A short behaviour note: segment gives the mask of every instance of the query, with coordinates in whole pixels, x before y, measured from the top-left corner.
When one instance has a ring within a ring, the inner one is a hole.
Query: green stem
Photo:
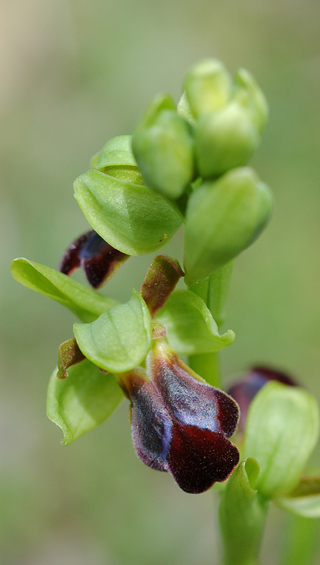
[[[319,519],[311,519],[291,514],[287,516],[288,521],[287,524],[284,549],[281,561],[280,560],[281,565],[311,565],[315,562],[315,558],[318,544],[319,534]]]
[[[189,289],[202,298],[211,312],[219,328],[225,320],[225,311],[230,281],[233,265],[232,261],[214,272],[208,277],[191,286]],[[194,355],[189,357],[189,366],[210,384],[221,389],[222,385],[220,371],[219,353],[206,353]]]
[[[215,271],[208,277],[196,283],[189,288],[191,290],[202,298],[211,312],[219,328],[224,323],[226,314],[226,306],[233,267],[233,260],[219,269]]]

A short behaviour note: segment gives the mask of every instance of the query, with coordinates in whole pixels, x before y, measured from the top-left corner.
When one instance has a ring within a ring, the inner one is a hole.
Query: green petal
[[[229,330],[220,336],[217,325],[209,310],[202,299],[191,291],[185,290],[177,290],[170,295],[165,304],[156,315],[155,319],[161,323],[166,327],[168,339],[170,344],[175,351],[180,354],[192,355],[203,353],[216,352],[232,343],[236,337],[233,331]]]
[[[284,496],[297,486],[305,466],[317,442],[319,434],[319,417],[316,399],[309,392],[297,387],[290,387],[274,382],[270,382],[263,387],[253,400],[248,413],[244,443],[244,456],[251,456],[256,458],[260,466],[260,473],[257,485],[259,492],[267,498]]]
[[[128,183],[95,170],[91,170],[79,177],[74,183],[75,197],[85,216],[94,230],[113,247],[129,255],[140,255],[154,251],[166,243],[174,234],[182,223],[182,216],[175,205],[171,203],[147,187]]]
[[[13,277],[21,284],[44,295],[68,308],[83,321],[88,322],[94,320],[109,308],[118,302],[113,299],[99,294],[95,291],[75,281],[56,270],[41,264],[22,258],[18,258],[13,261],[11,265],[11,272]]]
[[[123,393],[117,384],[115,376],[111,374],[104,374],[94,365],[86,360],[77,365],[70,367],[68,379],[61,380],[56,377],[57,369],[53,373],[49,383],[47,399],[47,417],[61,428],[64,434],[63,445],[68,445],[81,436],[95,428],[108,418],[118,405],[123,397]]]
[[[90,324],[74,324],[74,333],[80,349],[87,358],[104,370],[117,373],[128,371],[142,363],[150,349],[152,336],[152,323],[148,308],[141,296],[133,289],[131,300],[127,303],[112,307],[95,321]]]

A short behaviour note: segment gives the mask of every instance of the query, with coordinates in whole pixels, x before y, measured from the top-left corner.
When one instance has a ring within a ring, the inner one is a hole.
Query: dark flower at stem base
[[[98,234],[92,230],[77,238],[68,248],[62,258],[59,268],[61,272],[67,275],[71,275],[73,271],[80,267],[82,268],[90,285],[95,289],[99,288],[108,281],[119,267],[129,256],[117,250],[110,245]]]
[[[245,373],[241,379],[233,384],[228,390],[228,394],[233,398],[234,398],[239,405],[241,413],[241,416],[239,424],[239,431],[243,432],[245,427],[248,409],[250,404],[255,396],[268,381],[277,381],[280,383],[290,386],[297,386],[297,383],[293,379],[283,372],[267,367],[257,366]]]
[[[154,346],[147,359],[147,369],[138,369],[118,376],[120,384],[131,401],[132,407],[131,417],[133,442],[137,454],[144,463],[153,469],[169,472],[182,490],[188,493],[202,493],[211,487],[214,483],[226,480],[239,461],[239,453],[235,445],[227,439],[235,432],[239,417],[239,409],[237,403],[225,393],[207,384],[182,362],[168,345],[166,339],[154,339]]]

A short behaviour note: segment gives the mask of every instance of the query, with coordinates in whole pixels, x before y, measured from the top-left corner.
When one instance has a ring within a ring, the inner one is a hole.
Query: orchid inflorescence
[[[64,432],[63,444],[67,445],[108,418],[124,396],[129,399],[133,444],[139,458],[152,469],[169,472],[183,491],[200,494],[221,481],[220,523],[225,546],[226,563],[246,563],[257,554],[269,499],[303,516],[320,516],[320,480],[301,478],[306,463],[318,439],[318,409],[314,398],[281,371],[257,366],[231,387],[228,394],[223,391],[219,373],[218,352],[235,341],[234,331],[219,332],[225,317],[225,307],[234,258],[256,240],[271,218],[273,202],[271,192],[247,163],[258,146],[268,117],[268,108],[264,95],[250,73],[241,68],[233,80],[224,66],[216,60],[204,60],[193,67],[185,77],[183,94],[178,104],[166,93],[153,98],[133,134],[112,138],[92,160],[90,170],[77,178],[74,184],[75,197],[92,229],[72,242],[61,259],[59,271],[22,258],[12,262],[12,274],[20,283],[49,297],[70,309],[80,320],[73,328],[74,335],[58,348],[58,367],[49,381],[47,414]],[[138,292],[133,289],[131,299],[125,305],[98,291],[128,258],[157,251],[171,239],[182,223],[184,227],[183,270],[177,260],[161,254],[155,257]],[[90,286],[78,283],[69,276],[78,268],[82,268]],[[175,288],[183,279],[187,288]],[[188,365],[180,359],[188,356]]]

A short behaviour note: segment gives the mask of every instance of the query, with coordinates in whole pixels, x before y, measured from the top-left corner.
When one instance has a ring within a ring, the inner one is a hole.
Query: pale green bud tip
[[[253,77],[246,69],[239,69],[235,79],[235,89],[234,98],[241,104],[248,109],[251,114],[254,123],[261,134],[267,122],[269,113],[268,105],[265,97],[262,91]]]
[[[175,106],[170,97],[159,96],[151,103],[144,116],[134,133],[132,141],[132,149],[142,175],[148,187],[168,198],[173,199],[179,198],[192,180],[194,176],[194,142],[190,126],[182,117],[177,114]]]
[[[186,94],[185,90],[181,97],[177,107],[177,113],[183,118],[190,124],[194,126],[196,122],[196,119],[190,107]]]
[[[221,108],[225,106],[230,98],[231,94],[231,87],[232,83],[230,75],[222,63],[213,59],[208,59],[201,62],[193,67],[186,76],[185,83],[186,95],[191,108],[192,113],[197,117],[204,114]]]
[[[157,118],[160,113],[166,110],[172,111],[176,111],[176,106],[172,97],[168,94],[161,93],[154,97],[154,98],[149,105],[145,113],[142,118],[141,123],[145,125],[145,126],[149,126],[153,125]]]

